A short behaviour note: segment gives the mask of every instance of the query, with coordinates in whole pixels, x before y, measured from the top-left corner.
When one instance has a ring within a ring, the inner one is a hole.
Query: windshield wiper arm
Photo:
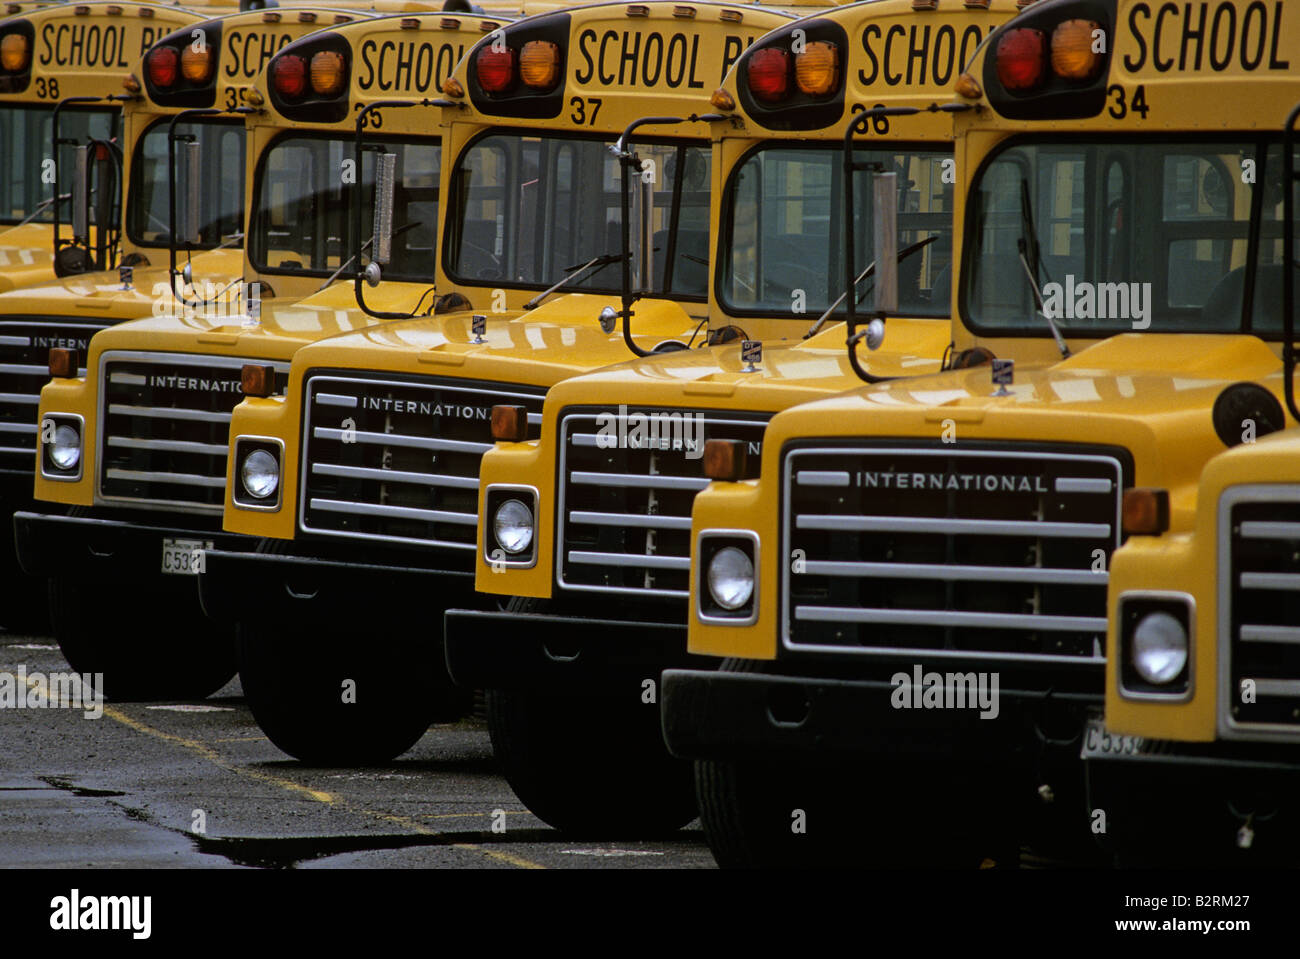
[[[318,288],[317,292],[322,291],[331,285],[356,259],[356,253],[348,257]],[[422,221],[413,221],[393,231],[392,237],[395,238],[405,232],[418,226],[422,225]],[[363,255],[373,242],[373,236],[362,244],[361,251]]]
[[[807,339],[815,335],[822,327],[832,314],[846,298],[848,290],[841,294],[813,324],[803,338]],[[936,233],[902,249],[897,255],[898,262],[939,239]],[[854,288],[868,276],[874,274],[876,264],[873,260],[854,281]]]
[[[1018,241],[1018,258],[1029,280],[1038,312],[1046,321],[1062,358],[1069,358],[1071,354],[1067,344],[1054,320],[1047,312],[1037,276],[1041,261],[1040,252],[1034,222],[1028,182],[1023,176],[1020,181],[1021,195],[1021,214],[1022,234]]]
[[[23,226],[30,222],[53,203],[56,199],[60,202],[71,199],[71,194],[69,193],[46,199],[40,202],[30,214],[15,226]]]
[[[523,305],[526,310],[530,310],[539,305],[546,297],[591,271],[625,259],[625,254],[602,254],[591,259],[587,263],[564,268],[566,275],[546,290],[538,294]]]

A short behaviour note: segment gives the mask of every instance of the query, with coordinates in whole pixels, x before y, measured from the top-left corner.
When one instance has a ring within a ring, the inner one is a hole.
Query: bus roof
[[[440,95],[441,83],[450,76],[457,62],[479,39],[510,21],[502,17],[479,14],[426,13],[373,18],[322,30],[284,47],[269,63],[258,85],[266,91],[267,110],[254,121],[282,125],[308,124],[352,131],[359,108],[385,100],[426,101],[426,106],[407,109],[383,109],[378,123],[367,124],[377,133],[399,132],[437,133],[438,117],[426,107]],[[340,58],[345,80],[337,92],[320,93],[306,80],[300,95],[282,89],[276,75],[282,61],[295,56],[306,70],[314,56],[333,53]]]
[[[653,0],[648,3],[604,3],[523,19],[486,38],[460,62],[448,94],[457,101],[450,120],[533,127],[548,126],[567,131],[620,133],[632,122],[653,113],[675,118],[708,113],[708,97],[746,47],[775,27],[791,20],[793,15],[761,6],[714,3],[679,4]],[[507,52],[514,72],[501,90],[488,90],[478,71],[477,57],[490,55],[494,46]],[[654,127],[653,135],[707,136],[707,130],[696,122]],[[530,83],[523,76],[525,46],[531,57],[539,53],[552,59],[525,65],[542,72]]]
[[[874,0],[804,17],[777,30],[752,47],[728,73],[712,103],[720,113],[745,120],[744,125],[718,124],[722,136],[807,138],[810,134],[841,138],[854,112],[878,106],[923,108],[952,99],[952,85],[986,36],[1017,12],[1017,0],[991,0],[986,8],[953,3],[917,9],[911,0]],[[873,124],[867,135],[901,140],[951,139],[953,121],[943,113],[926,114]]]
[[[709,95],[742,52],[757,39],[793,17],[769,8],[710,2],[689,4],[653,0],[639,3],[602,3],[520,20],[483,39],[459,64],[448,93],[456,102],[456,111],[447,110],[450,120],[530,127],[551,127],[572,132],[620,133],[633,121],[652,114],[681,118],[710,112]],[[477,57],[491,53],[494,45],[505,51],[513,73],[499,92],[487,89],[478,72]],[[685,123],[652,127],[653,136],[707,136],[707,129],[697,123]],[[521,73],[526,65],[535,76],[527,83]],[[527,46],[529,63],[520,60]]]
[[[0,99],[6,101],[54,104],[69,97],[118,95],[124,92],[121,81],[135,69],[142,54],[158,39],[180,27],[203,19],[198,13],[179,7],[139,3],[66,3],[37,9],[0,21],[0,42],[12,34],[26,39],[22,65],[14,69],[0,69]]]
[[[275,54],[293,41],[326,28],[373,18],[365,7],[335,4],[298,4],[294,6],[242,12],[236,11],[195,24],[187,24],[156,42],[155,47],[169,47],[175,51],[170,70],[155,71],[147,60],[139,65],[143,90],[150,103],[161,109],[214,107],[229,110],[250,104],[247,94]],[[200,56],[207,56],[206,76],[194,81],[175,67],[185,55],[194,53],[196,41],[202,37]]]
[[[957,100],[989,108],[959,114],[959,123],[984,128],[1082,132],[1104,130],[1120,133],[1159,133],[1172,130],[1217,132],[1281,128],[1288,112],[1300,99],[1300,4],[1258,0],[1203,0],[1187,3],[1156,3],[1145,0],[1045,0],[1029,8],[995,34],[974,59]]]

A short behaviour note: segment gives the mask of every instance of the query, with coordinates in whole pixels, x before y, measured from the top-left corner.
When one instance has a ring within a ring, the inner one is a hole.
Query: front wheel
[[[630,693],[626,701],[580,695],[551,694],[528,691],[489,690],[487,696],[489,727],[494,751],[506,778],[521,802],[546,823],[565,833],[606,838],[664,835],[682,828],[696,817],[690,764],[670,757],[662,741],[657,708]]]
[[[53,632],[66,659],[76,672],[92,675],[95,686],[108,698],[121,700],[199,699],[212,695],[236,675],[232,631],[202,617],[193,583],[167,584],[150,592],[146,600],[123,584],[54,577],[49,585]]]
[[[424,649],[369,643],[361,630],[317,625],[302,633],[291,627],[248,623],[238,625],[236,645],[240,678],[245,697],[258,724],[275,746],[302,762],[324,766],[384,764],[410,749],[433,722],[454,720],[469,710],[472,693],[453,688],[441,660],[441,644],[426,639]]]

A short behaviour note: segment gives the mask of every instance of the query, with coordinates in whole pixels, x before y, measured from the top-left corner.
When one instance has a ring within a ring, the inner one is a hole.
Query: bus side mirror
[[[875,292],[875,310],[877,314],[886,315],[896,314],[898,310],[898,246],[897,213],[898,204],[897,173],[875,173],[872,178],[873,198],[873,244],[875,268],[874,288]]]
[[[89,246],[89,154],[90,148],[87,144],[75,147],[74,166],[74,176],[71,199],[72,229],[74,243],[84,247]]]
[[[371,259],[375,263],[385,266],[390,262],[392,250],[396,154],[392,153],[382,153],[377,156],[375,183],[375,191]]]
[[[188,245],[198,244],[201,240],[200,229],[200,203],[201,147],[197,141],[185,142],[183,161],[186,173],[184,192],[178,197],[181,207],[178,215],[179,223],[179,241]]]

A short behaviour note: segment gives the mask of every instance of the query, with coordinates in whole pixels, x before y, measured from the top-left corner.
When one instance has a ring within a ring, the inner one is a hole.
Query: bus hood
[[[36,286],[13,286],[0,293],[0,315],[38,315],[82,318],[92,322],[95,317],[125,319],[161,313],[171,308],[173,301],[169,294],[168,268],[164,266],[135,267],[130,288],[124,288],[117,271],[88,273],[56,279],[48,279],[52,265],[43,270],[44,283],[38,276]],[[199,282],[208,281],[220,287],[241,277],[243,268],[243,252],[237,249],[204,252],[193,257],[193,274]]]
[[[611,405],[615,402],[648,407],[722,407],[752,411],[774,412],[828,393],[838,393],[863,384],[848,363],[843,324],[834,324],[806,341],[797,337],[764,343],[761,359],[752,366],[741,359],[741,343],[734,341],[718,346],[675,352],[627,362],[566,381],[556,387],[547,405]],[[876,376],[905,377],[937,373],[952,330],[947,320],[890,319],[888,325],[888,348],[872,352],[860,349],[861,364]]]
[[[633,358],[618,328],[606,334],[598,323],[603,307],[622,308],[616,297],[575,293],[553,298],[533,310],[486,314],[486,331],[479,342],[472,329],[472,314],[464,312],[378,323],[358,332],[324,341],[303,350],[295,362],[295,371],[313,368],[336,367],[459,377],[547,387],[565,377]],[[643,300],[635,306],[635,341],[646,350],[668,339],[687,341],[704,318],[690,316],[682,304],[664,300]]]

